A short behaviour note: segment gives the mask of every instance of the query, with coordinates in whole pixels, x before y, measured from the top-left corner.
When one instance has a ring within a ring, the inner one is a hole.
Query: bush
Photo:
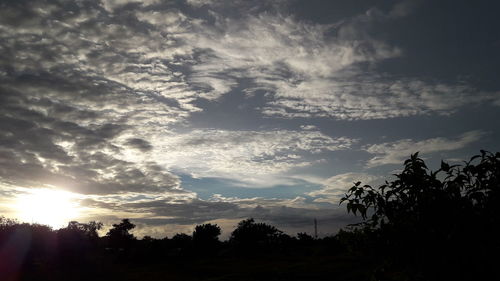
[[[434,172],[430,171],[416,152],[404,164],[404,171],[395,175],[396,179],[377,188],[357,182],[340,202],[347,201],[347,211],[361,215],[364,220],[363,226],[377,235],[379,250],[395,263],[403,264],[410,270],[424,274],[429,278],[450,278],[449,274],[454,274],[456,278],[470,279],[493,273],[493,260],[489,258],[497,254],[500,249],[497,238],[500,233],[496,228],[500,220],[500,154],[481,151],[481,155],[474,156],[462,165],[452,165],[442,162],[441,168]]]

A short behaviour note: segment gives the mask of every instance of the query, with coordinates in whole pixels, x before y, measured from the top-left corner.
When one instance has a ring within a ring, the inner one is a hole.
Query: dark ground
[[[158,280],[185,281],[191,280],[216,281],[230,281],[239,280],[243,281],[258,280],[338,280],[370,280],[375,266],[373,262],[366,258],[347,255],[313,256],[266,255],[257,257],[236,257],[182,258],[161,262],[145,262],[141,263],[106,260],[102,260],[98,263],[81,267],[79,265],[51,268],[45,265],[39,265],[20,274],[19,280],[133,280],[149,280],[154,281]]]

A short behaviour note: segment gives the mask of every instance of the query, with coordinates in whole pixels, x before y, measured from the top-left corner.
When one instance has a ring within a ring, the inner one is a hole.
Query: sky
[[[191,232],[195,224],[216,223],[223,227],[223,237],[227,237],[238,221],[251,217],[274,225],[288,233],[313,232],[313,220],[317,218],[319,235],[334,234],[339,228],[356,221],[338,201],[356,181],[377,185],[399,171],[405,158],[418,151],[434,170],[442,159],[453,164],[469,158],[481,150],[500,151],[500,20],[497,1],[279,0],[242,1],[184,0],[20,1],[0,1],[0,215],[35,222],[57,218],[61,224],[72,218],[82,222],[96,219],[108,225],[128,217],[137,225],[136,236],[170,237],[177,232]]]

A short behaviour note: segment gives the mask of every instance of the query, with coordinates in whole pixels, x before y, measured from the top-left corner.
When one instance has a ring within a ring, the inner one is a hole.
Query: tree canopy
[[[134,240],[136,239],[135,238],[129,231],[136,227],[135,226],[135,225],[131,223],[129,219],[124,219],[118,224],[113,224],[113,228],[110,229],[106,235],[106,238],[107,236],[112,247],[127,247],[133,239]]]
[[[269,244],[276,240],[284,233],[275,227],[271,225],[264,223],[256,223],[253,218],[248,218],[250,219],[243,220],[239,222],[236,228],[232,233],[230,239],[231,242],[244,246],[248,246],[260,244]]]
[[[203,244],[207,244],[211,243],[218,242],[218,237],[221,233],[221,229],[217,224],[213,224],[207,223],[208,224],[197,225],[193,233],[193,241],[196,243]]]
[[[403,172],[394,175],[395,179],[377,187],[356,183],[340,201],[347,202],[347,211],[360,215],[364,220],[362,224],[366,231],[378,238],[379,251],[383,251],[418,267],[424,272],[443,272],[443,268],[472,268],[467,274],[480,274],[484,266],[492,261],[488,258],[500,249],[497,239],[499,233],[496,228],[500,220],[500,154],[481,151],[481,155],[476,155],[462,165],[452,165],[441,161],[441,167],[436,171],[430,171],[417,152],[404,162]]]

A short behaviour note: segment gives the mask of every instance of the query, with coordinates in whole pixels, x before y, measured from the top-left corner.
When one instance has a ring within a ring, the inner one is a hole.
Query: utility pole
[[[316,239],[318,238],[317,227],[317,221],[315,217],[314,220],[314,238]]]

